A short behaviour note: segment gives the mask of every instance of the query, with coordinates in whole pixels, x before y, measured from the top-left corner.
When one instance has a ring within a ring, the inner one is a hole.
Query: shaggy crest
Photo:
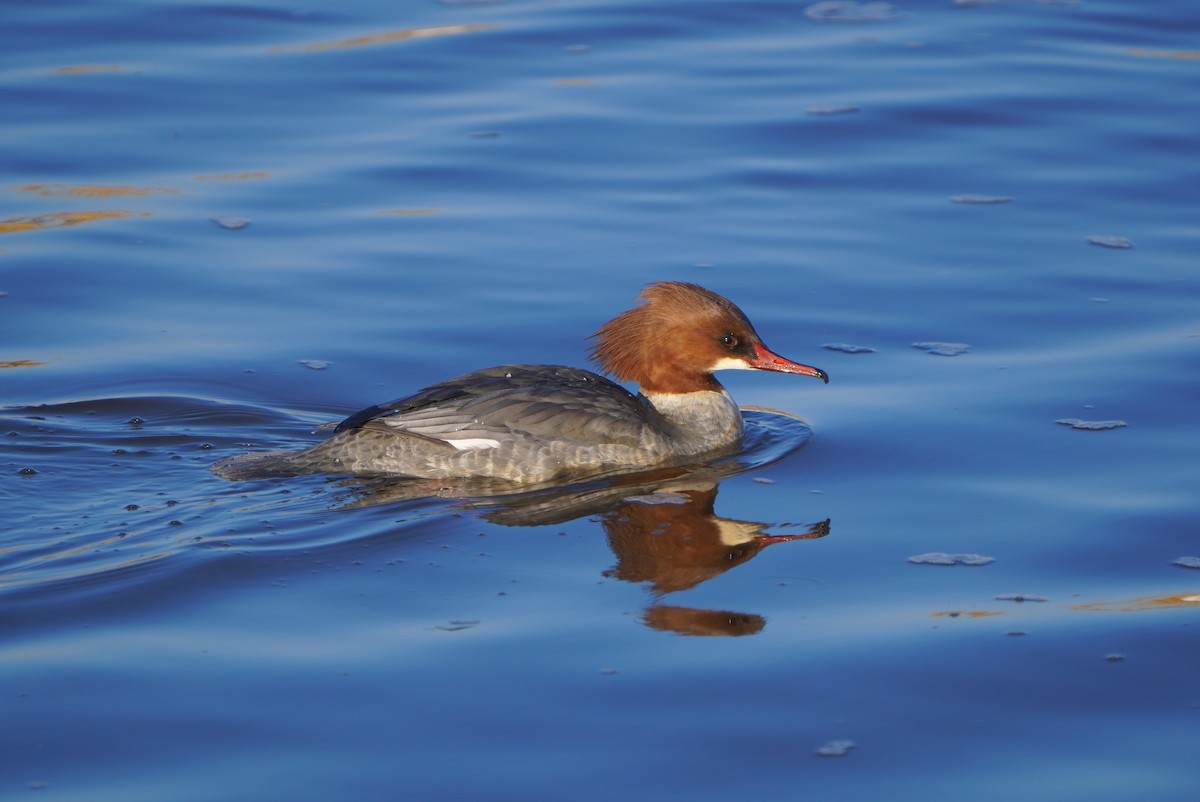
[[[640,377],[643,392],[663,391],[666,387],[678,391],[701,389],[719,389],[720,385],[708,374],[696,379],[695,366],[680,362],[694,353],[704,354],[713,351],[714,343],[707,340],[705,332],[718,330],[736,335],[747,348],[760,341],[751,324],[739,308],[727,299],[696,284],[679,282],[656,282],[647,286],[638,297],[644,303],[624,312],[600,328],[595,334],[591,356],[603,370],[621,381],[636,381]]]

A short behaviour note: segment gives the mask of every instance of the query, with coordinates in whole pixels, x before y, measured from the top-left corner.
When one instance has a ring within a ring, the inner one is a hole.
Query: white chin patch
[[[446,440],[448,444],[461,451],[470,450],[476,450],[490,448],[495,448],[500,445],[499,441],[487,438],[474,438],[470,439]]]
[[[710,372],[720,370],[746,370],[753,369],[746,360],[732,357],[723,357],[715,362],[709,369]]]
[[[750,541],[762,534],[763,525],[726,519],[716,519],[720,540],[725,546],[736,546]]]

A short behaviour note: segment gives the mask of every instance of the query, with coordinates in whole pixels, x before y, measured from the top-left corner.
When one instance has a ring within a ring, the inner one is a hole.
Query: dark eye
[[[720,341],[725,346],[731,349],[738,347],[739,342],[738,338],[732,333],[728,333],[723,336]]]

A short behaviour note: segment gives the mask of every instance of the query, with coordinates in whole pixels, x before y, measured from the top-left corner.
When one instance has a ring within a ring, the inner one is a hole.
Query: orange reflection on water
[[[97,220],[127,218],[137,216],[147,217],[151,216],[149,212],[135,212],[116,210],[112,211],[83,211],[63,212],[15,217],[0,220],[0,234],[13,233],[49,228],[73,226]]]
[[[1182,594],[1163,596],[1143,597],[1122,601],[1104,601],[1073,605],[1070,609],[1078,611],[1107,612],[1138,612],[1148,610],[1200,607],[1200,591]]]
[[[249,172],[235,172],[195,176],[195,180],[200,181],[218,181],[251,180],[264,179],[270,177],[270,173],[266,171],[251,171]]]
[[[153,194],[178,194],[179,190],[166,188],[123,186],[79,185],[55,184],[30,184],[17,187],[17,191],[32,192],[44,197],[59,196],[84,197],[102,197],[145,196]]]
[[[462,24],[458,25],[437,26],[396,30],[304,45],[278,46],[271,48],[271,52],[318,52],[342,49],[349,49],[426,38],[471,33],[491,29],[497,26],[490,24]]]
[[[45,364],[44,362],[24,359],[18,360],[0,361],[0,369],[30,367],[39,366]]]
[[[53,74],[64,75],[74,75],[104,73],[113,73],[123,71],[123,66],[119,64],[83,64],[79,65],[72,65],[60,67],[53,70]]]
[[[1005,611],[999,611],[977,610],[971,611],[955,610],[949,611],[939,611],[931,613],[931,617],[964,618],[981,618],[1004,615]]]

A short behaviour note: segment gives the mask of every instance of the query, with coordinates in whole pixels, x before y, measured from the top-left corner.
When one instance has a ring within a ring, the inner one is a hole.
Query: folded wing
[[[640,445],[650,422],[661,427],[657,410],[615,383],[593,372],[564,366],[507,365],[476,371],[426,388],[413,395],[364,409],[339,423],[336,432],[362,428],[435,441],[458,450],[496,447],[517,437],[593,444]]]

